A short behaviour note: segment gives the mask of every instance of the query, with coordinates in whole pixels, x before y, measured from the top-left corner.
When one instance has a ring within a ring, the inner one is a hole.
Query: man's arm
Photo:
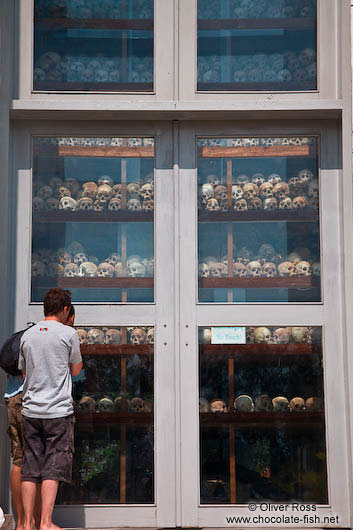
[[[70,363],[70,371],[72,376],[78,376],[83,366],[83,363],[81,362],[79,363]]]

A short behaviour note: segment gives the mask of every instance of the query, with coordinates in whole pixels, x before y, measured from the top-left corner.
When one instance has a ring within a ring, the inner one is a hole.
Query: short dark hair
[[[63,290],[59,288],[52,288],[45,294],[44,301],[44,315],[49,316],[56,315],[62,311],[63,311],[64,307],[71,307],[71,293],[67,290]]]

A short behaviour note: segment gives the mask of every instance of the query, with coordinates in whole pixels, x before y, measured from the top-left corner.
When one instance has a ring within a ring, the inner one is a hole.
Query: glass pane
[[[69,0],[35,0],[35,11],[34,90],[45,91],[153,91],[154,7],[153,0]]]
[[[80,375],[73,378],[73,393],[76,420],[75,433],[75,453],[72,485],[62,484],[57,500],[57,504],[69,504],[154,503],[154,429],[153,410],[154,388],[154,328],[98,327],[82,327],[77,329],[80,338],[84,367]]]
[[[199,328],[200,430],[201,504],[241,504],[250,502],[275,501],[306,502],[320,504],[328,504],[326,460],[322,344],[321,327],[259,327],[241,328]]]
[[[74,301],[89,302],[153,302],[154,298],[154,138],[43,138],[35,137],[34,142],[32,258],[32,301],[39,302],[43,300],[46,289],[55,286],[70,289]]]
[[[198,0],[198,91],[214,90],[235,91],[259,91],[263,90],[278,91],[317,90],[316,27],[316,0],[297,1],[293,0]]]
[[[317,302],[321,300],[320,277],[319,183],[317,145],[317,137],[291,137],[287,138],[198,139],[198,179],[199,201],[198,205],[199,267],[199,302]]]

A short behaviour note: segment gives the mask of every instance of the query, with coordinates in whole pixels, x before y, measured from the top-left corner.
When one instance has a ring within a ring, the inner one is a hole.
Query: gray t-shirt
[[[73,414],[72,382],[69,364],[81,363],[81,357],[79,339],[77,333],[73,328],[52,320],[44,320],[27,330],[23,335],[21,340],[19,360],[19,369],[26,372],[26,378],[24,384],[22,401],[23,405],[22,415],[29,417],[47,419],[64,417]]]

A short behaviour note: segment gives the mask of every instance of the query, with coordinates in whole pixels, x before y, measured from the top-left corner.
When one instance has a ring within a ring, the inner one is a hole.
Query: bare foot
[[[49,524],[51,525],[41,525],[39,530],[62,530],[61,527],[58,526],[53,523]]]

